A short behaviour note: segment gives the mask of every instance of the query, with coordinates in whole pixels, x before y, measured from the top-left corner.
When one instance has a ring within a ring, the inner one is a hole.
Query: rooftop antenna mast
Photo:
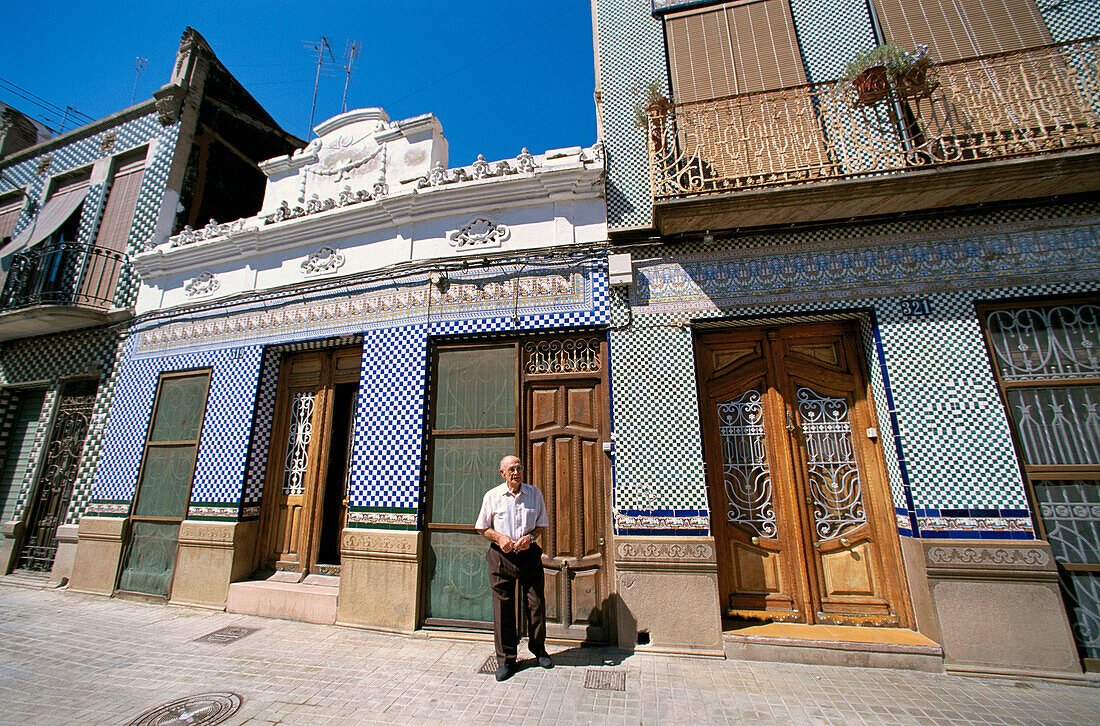
[[[322,36],[320,42],[307,41],[306,44],[312,47],[317,54],[317,66],[309,126],[306,137],[308,141],[313,133],[313,125],[317,94],[319,85],[319,79],[325,63],[325,53],[327,52],[332,63],[336,62],[330,45],[326,37]]]
[[[146,69],[147,59],[140,57],[135,57],[135,78],[131,100],[131,104],[132,106],[136,98],[136,90],[141,73]]]
[[[348,40],[346,46],[344,57],[345,61],[344,69],[346,74],[342,102],[341,113],[346,112],[347,108],[346,97],[352,71],[352,65],[354,61],[359,55],[361,47],[358,41]]]

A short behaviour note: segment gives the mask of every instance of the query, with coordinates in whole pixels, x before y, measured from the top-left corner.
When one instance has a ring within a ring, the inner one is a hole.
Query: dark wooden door
[[[838,323],[734,330],[701,334],[697,341],[697,361],[713,522],[718,552],[720,583],[728,616],[808,623],[909,625],[911,620],[900,568],[900,554],[866,379],[862,372],[854,327]]]
[[[528,482],[540,488],[546,501],[550,525],[543,542],[546,589],[547,627],[549,636],[606,643],[609,636],[607,613],[607,580],[605,550],[607,462],[601,447],[607,432],[607,398],[604,374],[606,356],[605,343],[597,337],[545,339],[525,344],[524,387],[525,432],[527,440]]]

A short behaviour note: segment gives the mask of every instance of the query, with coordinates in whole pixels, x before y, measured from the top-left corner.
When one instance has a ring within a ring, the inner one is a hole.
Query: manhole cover
[[[498,667],[498,661],[496,655],[493,655],[488,657],[486,661],[482,663],[477,672],[479,674],[495,674]]]
[[[223,722],[237,712],[243,703],[242,698],[237,694],[225,692],[201,694],[177,700],[148,710],[130,722],[125,726],[212,726]]]
[[[238,640],[260,629],[234,626],[229,626],[221,629],[195,639],[195,642],[203,642],[221,644],[227,644]]]
[[[622,691],[626,691],[626,673],[622,671],[588,669],[586,672],[584,688],[592,689]]]

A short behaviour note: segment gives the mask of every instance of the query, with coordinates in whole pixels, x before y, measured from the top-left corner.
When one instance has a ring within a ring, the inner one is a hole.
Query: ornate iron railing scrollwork
[[[880,102],[858,104],[838,82],[825,82],[681,104],[656,103],[649,106],[647,136],[652,195],[656,200],[848,178],[1002,158],[1042,154],[1100,145],[1100,37],[949,62],[930,67],[919,91],[893,88]]]

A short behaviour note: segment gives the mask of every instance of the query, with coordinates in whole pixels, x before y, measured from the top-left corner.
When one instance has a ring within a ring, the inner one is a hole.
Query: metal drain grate
[[[229,626],[221,629],[195,639],[195,642],[202,642],[220,644],[226,644],[234,642],[260,629],[235,626]]]
[[[626,690],[626,672],[620,671],[593,669],[587,669],[585,677],[584,688],[589,689],[624,691]]]
[[[483,663],[481,665],[477,671],[478,674],[495,674],[498,667],[498,661],[496,655],[492,655]]]
[[[125,726],[213,726],[223,722],[235,714],[241,707],[243,700],[239,695],[229,692],[200,694],[192,696],[149,709],[131,721]]]

